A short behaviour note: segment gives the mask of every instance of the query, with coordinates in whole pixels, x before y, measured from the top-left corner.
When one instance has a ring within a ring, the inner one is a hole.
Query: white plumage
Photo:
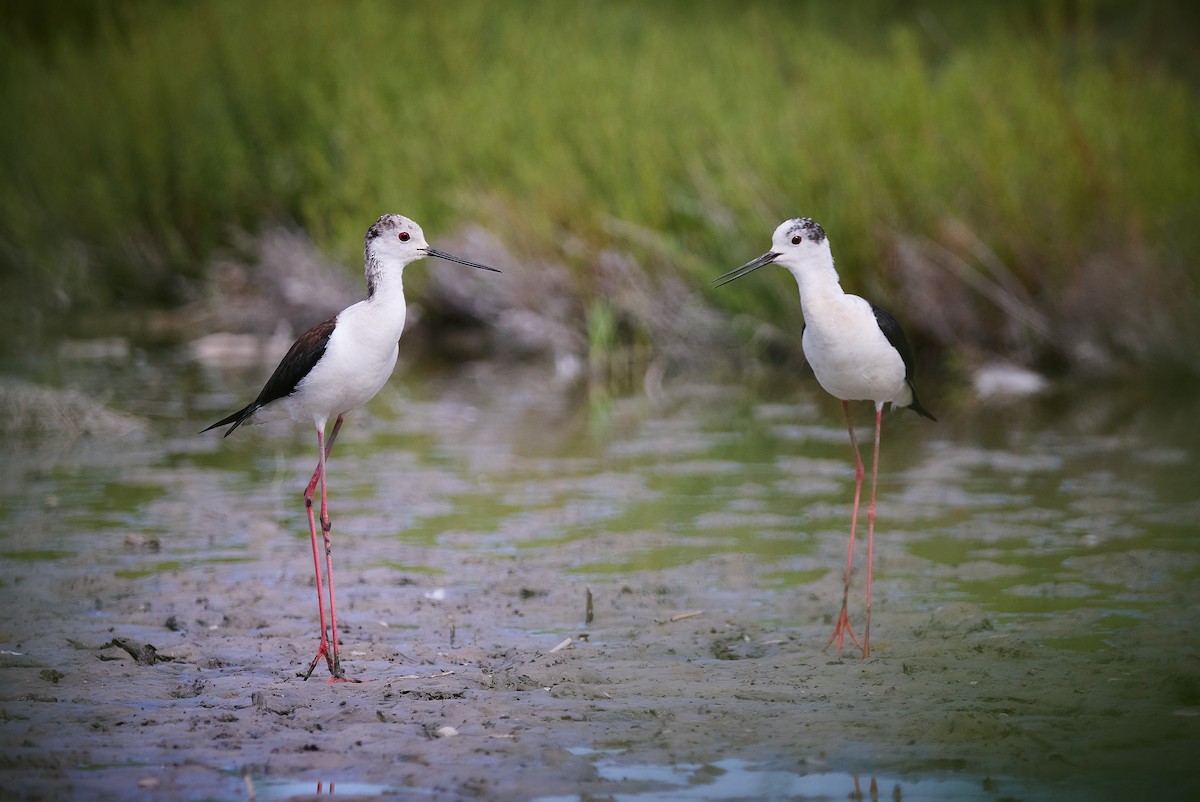
[[[875,405],[876,419],[870,502],[868,508],[868,566],[866,600],[866,626],[862,645],[864,657],[869,656],[869,645],[875,504],[882,412],[885,404],[909,408],[934,421],[934,417],[919,403],[914,382],[914,360],[904,333],[893,315],[860,297],[843,291],[835,268],[830,243],[820,225],[808,218],[795,218],[782,222],[772,234],[772,250],[716,279],[717,287],[746,275],[768,264],[776,263],[790,271],[797,281],[805,324],[802,340],[803,351],[821,387],[841,401],[856,461],[856,482],[842,607],[830,644],[837,640],[839,651],[847,634],[857,645],[858,641],[850,627],[847,607],[856,529],[864,470],[849,412],[848,401],[870,401]]]
[[[312,542],[321,628],[320,643],[316,657],[302,675],[306,680],[324,656],[334,682],[347,680],[339,660],[325,466],[345,416],[374,397],[390,377],[398,358],[398,342],[404,330],[406,311],[402,272],[408,264],[426,257],[436,257],[495,272],[495,268],[471,262],[430,247],[416,222],[397,214],[381,216],[366,232],[364,252],[368,297],[309,329],[293,344],[253,402],[203,430],[229,425],[225,437],[242,425],[283,418],[312,421],[317,431],[319,461],[304,495]],[[313,495],[319,482],[321,489],[320,519],[324,535],[326,575],[328,581],[331,637],[327,637],[321,567],[313,509]],[[336,420],[326,443],[325,429],[330,417]]]

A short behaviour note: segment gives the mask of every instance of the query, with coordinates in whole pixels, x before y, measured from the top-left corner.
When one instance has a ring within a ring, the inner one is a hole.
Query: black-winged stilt
[[[937,419],[919,403],[914,382],[914,358],[906,338],[895,318],[885,310],[841,288],[828,240],[821,226],[809,218],[794,218],[781,223],[773,234],[771,251],[715,279],[717,287],[746,275],[763,266],[776,263],[791,271],[798,283],[805,326],[802,335],[802,349],[821,387],[841,402],[856,462],[856,479],[842,607],[834,630],[826,648],[836,640],[839,652],[847,633],[867,658],[869,653],[874,525],[881,425],[884,403],[910,408],[932,421]],[[875,435],[868,522],[866,606],[864,638],[860,645],[850,626],[847,606],[864,469],[850,415],[848,401],[869,400],[875,404]]]
[[[398,359],[398,342],[404,330],[406,307],[402,278],[405,266],[424,257],[435,257],[494,272],[501,271],[431,248],[417,223],[395,213],[381,216],[367,231],[365,239],[365,268],[368,297],[303,333],[289,349],[255,400],[202,431],[230,424],[226,437],[241,425],[283,418],[311,420],[316,426],[319,460],[304,495],[312,545],[321,631],[318,651],[307,670],[298,674],[307,680],[323,656],[331,673],[330,681],[354,681],[346,676],[339,660],[325,466],[346,414],[369,401],[385,385]],[[312,498],[319,482],[321,490],[320,518],[324,541],[331,637],[327,637],[322,576]],[[327,443],[324,434],[329,418],[336,418]]]

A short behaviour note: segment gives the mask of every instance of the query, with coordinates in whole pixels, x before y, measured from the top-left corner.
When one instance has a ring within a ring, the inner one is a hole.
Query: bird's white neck
[[[403,273],[407,263],[394,259],[380,258],[370,253],[367,258],[365,270],[368,289],[368,301],[373,305],[383,307],[399,307],[402,315],[405,302],[403,283]]]
[[[402,333],[406,314],[406,305],[403,284],[403,271],[404,265],[394,261],[383,261],[372,255],[367,258],[366,271],[368,290],[368,298],[359,305],[364,307],[364,312],[374,318],[382,329],[395,329],[395,340]],[[387,337],[392,336],[389,330]]]
[[[383,260],[369,253],[366,260],[365,270],[368,292],[368,300],[375,301],[376,296],[381,296],[380,300],[389,295],[396,294],[403,303],[403,291],[402,278],[405,265],[392,260]]]
[[[824,240],[820,247],[788,262],[785,266],[793,275],[797,281],[806,320],[810,319],[810,310],[836,301],[845,295],[835,268],[828,240]]]

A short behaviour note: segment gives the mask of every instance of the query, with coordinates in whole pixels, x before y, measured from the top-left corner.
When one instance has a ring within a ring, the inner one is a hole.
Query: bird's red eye
[[[791,243],[794,245],[797,245],[801,243],[802,237],[798,235],[792,237]]]
[[[406,242],[410,240],[410,235],[407,231],[403,231],[398,234],[399,241]]]

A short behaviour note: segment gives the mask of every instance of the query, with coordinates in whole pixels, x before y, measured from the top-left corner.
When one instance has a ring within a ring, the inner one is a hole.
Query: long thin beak
[[[780,254],[775,252],[768,252],[733,270],[714,279],[713,284],[714,288],[722,286],[744,276],[758,269],[775,261]]]
[[[463,259],[428,246],[425,250],[427,256],[439,258],[488,271],[500,273],[501,271],[495,268]]]

